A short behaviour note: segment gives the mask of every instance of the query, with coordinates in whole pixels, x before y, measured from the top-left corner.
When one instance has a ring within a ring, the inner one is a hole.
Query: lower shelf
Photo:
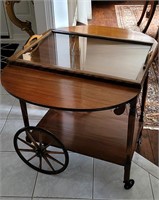
[[[50,109],[42,119],[37,126],[45,129],[52,132],[64,145],[68,150],[79,153],[96,158],[114,163],[124,166],[126,161],[127,137],[128,116],[126,114],[120,115],[115,115],[113,111],[84,112],[59,111]],[[132,149],[131,158],[136,146],[137,137],[139,128],[139,124],[136,119],[133,141]]]

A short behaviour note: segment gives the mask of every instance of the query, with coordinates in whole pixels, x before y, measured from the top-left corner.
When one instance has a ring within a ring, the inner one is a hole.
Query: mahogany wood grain
[[[39,105],[46,107],[57,108],[72,110],[96,110],[109,109],[125,103],[130,101],[138,95],[141,90],[137,89],[101,82],[80,78],[74,77],[38,70],[17,66],[7,66],[2,73],[2,83],[5,88],[9,93],[18,98],[34,104]]]
[[[94,25],[89,25],[87,26],[75,26],[63,28],[59,28],[59,30],[68,31],[68,32],[77,33],[92,35],[105,36],[109,37],[110,38],[120,39],[125,40],[130,40],[134,41],[143,42],[154,43],[154,39],[151,37],[147,35],[145,35],[140,32],[132,31],[133,30],[124,29],[116,27],[109,27]]]
[[[138,146],[137,150],[136,148],[137,153],[138,153],[151,162],[158,166],[159,166],[159,151],[158,147],[159,139],[158,131],[157,130],[153,130],[143,129],[142,137],[142,141],[140,146]]]
[[[158,133],[159,133],[157,130],[153,132],[155,134],[151,134],[151,132],[149,129],[148,132],[149,140],[150,142],[153,155],[154,161],[151,162],[154,162],[158,167],[159,165],[159,146],[158,145],[159,141],[159,137]]]
[[[63,143],[68,150],[90,156],[122,165],[126,165],[127,134],[127,127],[128,115],[115,115],[112,110],[106,111],[92,112],[88,112],[80,113],[82,112],[59,111],[50,109],[48,112],[39,123],[38,126],[46,129],[50,131],[57,136],[59,140]],[[138,124],[136,121],[136,125],[134,137],[134,142],[137,140]],[[130,154],[130,158],[133,156],[134,148]],[[132,147],[135,148],[135,146]]]

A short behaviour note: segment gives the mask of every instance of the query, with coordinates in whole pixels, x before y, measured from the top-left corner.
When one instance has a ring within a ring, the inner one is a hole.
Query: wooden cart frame
[[[8,66],[4,70],[2,74],[2,83],[8,92],[19,99],[25,127],[21,129],[15,134],[14,141],[15,148],[18,154],[24,162],[34,169],[40,172],[50,174],[56,174],[65,170],[69,161],[68,150],[111,162],[119,165],[124,166],[124,184],[125,189],[130,189],[134,184],[134,180],[130,178],[130,170],[132,157],[137,145],[140,141],[142,135],[144,106],[146,97],[148,74],[148,70],[152,62],[156,52],[157,46],[157,42],[144,34],[117,28],[111,28],[95,26],[81,26],[79,27],[71,27],[59,30],[53,30],[39,36],[33,36],[28,42],[23,50],[10,58]],[[151,51],[145,57],[144,65],[138,79],[134,81],[118,78],[101,74],[91,73],[84,71],[60,68],[55,65],[53,67],[47,64],[31,62],[21,59],[23,54],[34,51],[51,35],[53,33],[67,34],[75,40],[80,36],[102,39],[112,40],[145,45],[149,45]],[[40,121],[36,127],[30,126],[26,102],[49,108],[48,112],[45,115]],[[140,117],[136,116],[138,96],[142,90],[142,99]],[[29,158],[22,153],[30,152],[34,154]],[[37,164],[31,163],[37,156]],[[44,165],[43,160],[49,169],[43,169]],[[63,157],[61,161],[56,155]],[[57,170],[52,163],[58,166]],[[22,147],[18,144],[22,142]]]

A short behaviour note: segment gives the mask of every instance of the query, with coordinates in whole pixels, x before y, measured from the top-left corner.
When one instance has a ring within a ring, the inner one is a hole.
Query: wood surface
[[[82,112],[59,111],[50,109],[48,112],[39,123],[38,126],[46,129],[50,131],[57,136],[57,137],[65,146],[68,150],[101,159],[107,161],[122,165],[126,165],[126,159],[127,153],[126,155],[127,143],[127,129],[128,117],[126,114],[122,115],[115,115],[112,110],[107,111],[91,112]],[[136,120],[136,125],[135,132],[133,136],[133,145],[129,154],[131,158],[136,147],[136,143],[138,130],[138,123]]]
[[[142,32],[131,31],[133,30],[124,29],[116,27],[109,27],[94,25],[89,25],[87,26],[75,26],[63,28],[59,28],[58,30],[65,31],[67,31],[71,33],[77,33],[86,34],[94,36],[96,35],[104,37],[112,38],[124,41],[132,41],[147,43],[154,43],[154,39],[151,37],[147,35],[140,33]]]
[[[125,103],[129,102],[133,99],[139,94],[140,90],[136,88],[132,88],[96,81],[64,75],[57,74],[39,70],[17,66],[8,66],[3,70],[1,79],[4,87],[9,93],[18,98],[34,104],[52,108],[72,110],[98,110],[109,109]]]

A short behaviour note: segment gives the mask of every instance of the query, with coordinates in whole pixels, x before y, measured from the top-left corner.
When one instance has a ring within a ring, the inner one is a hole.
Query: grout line
[[[38,175],[38,171],[36,176],[34,185],[32,194],[31,199],[32,200],[34,198],[34,194],[37,181]]]
[[[7,150],[3,151],[4,150],[1,151],[0,152],[0,153],[4,153],[15,152],[15,150],[9,151],[5,151]]]
[[[1,135],[3,131],[9,117],[9,113],[10,114],[16,100],[15,98],[10,109],[5,119],[4,118],[5,122],[0,132],[0,136]],[[3,95],[7,95],[9,94],[5,94]]]
[[[4,120],[5,120],[5,121],[2,128],[0,132],[0,136],[2,134],[2,130],[3,131],[7,121],[7,119],[2,119]]]
[[[28,200],[26,199],[30,200],[31,198],[32,197],[24,196],[0,196],[0,200],[1,200],[1,197],[5,199],[8,200],[12,200],[13,198],[17,200],[21,200],[22,198]],[[7,198],[8,199],[6,199],[6,198]]]
[[[13,102],[13,103],[10,109],[6,118],[7,121],[8,119],[10,114],[13,108],[14,104],[16,100],[15,98]]]
[[[136,162],[132,161],[133,163],[137,165],[145,171],[153,176],[157,179],[159,179],[159,178],[155,176],[155,175],[148,171],[143,167],[141,166]]]
[[[155,200],[155,196],[154,195],[152,183],[150,175],[150,173],[148,173],[149,175],[149,179],[151,188],[153,199],[154,200]]]
[[[93,160],[93,176],[92,180],[93,178],[92,183],[92,199],[94,199],[94,189],[95,175],[95,168],[94,157]]]

